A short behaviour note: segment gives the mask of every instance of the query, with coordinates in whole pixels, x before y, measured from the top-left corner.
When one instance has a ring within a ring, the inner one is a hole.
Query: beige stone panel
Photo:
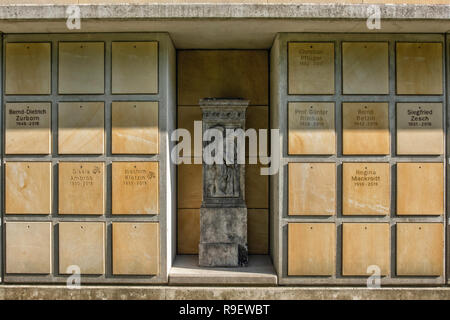
[[[67,270],[69,266],[74,265],[79,266],[81,274],[105,274],[105,224],[102,222],[59,222],[59,274],[72,274],[71,270]]]
[[[262,139],[260,135],[260,129],[267,129],[267,141],[266,139],[267,152],[270,152],[270,148],[269,139],[270,135],[269,122],[269,108],[266,106],[251,106],[246,109],[246,122],[245,126],[246,130],[251,129],[255,129],[257,136],[257,140],[254,146],[256,146],[256,154],[254,154],[252,148],[249,149],[251,143],[249,138],[246,138],[246,157],[254,157],[258,156],[260,139]],[[252,150],[252,154],[250,154],[250,150]]]
[[[198,254],[198,249],[200,238],[200,209],[178,209],[177,224],[177,254]]]
[[[154,94],[158,93],[158,44],[155,40],[150,42],[112,42],[112,94]]]
[[[362,0],[362,3],[373,3],[377,4],[381,3],[396,4],[428,4],[426,5],[435,4],[450,4],[450,0]]]
[[[336,229],[334,223],[288,223],[288,276],[330,276],[335,274],[336,266]]]
[[[51,103],[31,103],[6,103],[5,118],[5,154],[51,154]]]
[[[402,155],[430,155],[439,155],[444,153],[444,147],[443,116],[441,103],[397,103],[397,154]]]
[[[268,167],[259,163],[257,164],[245,164],[245,201],[248,208],[268,208],[269,188],[269,175],[261,175],[260,171],[262,167]]]
[[[390,211],[390,168],[389,163],[343,163],[343,204],[343,215],[389,215]]]
[[[320,43],[304,43],[292,42],[288,44],[288,94],[334,94],[335,88],[334,45],[332,42],[328,43],[324,42]]]
[[[242,98],[250,100],[250,105],[268,105],[268,51],[264,50],[179,50],[177,55],[178,59],[178,105],[198,105],[199,99],[208,97],[224,98],[222,97]]]
[[[104,42],[59,42],[58,86],[58,90],[59,94],[104,94]]]
[[[442,215],[444,212],[444,172],[442,163],[397,163],[397,215]]]
[[[342,46],[343,80],[343,94],[389,94],[389,75],[388,42],[343,42]]]
[[[112,102],[112,154],[158,154],[159,150],[158,102]]]
[[[289,191],[288,198],[288,215],[334,215],[336,206],[336,171],[334,163],[288,163],[288,187]]]
[[[104,214],[105,206],[104,183],[105,185],[104,162],[60,162],[58,170],[59,174],[59,214],[76,214],[99,215]]]
[[[47,274],[51,273],[52,267],[51,250],[52,226],[52,222],[6,222],[6,273],[11,274]]]
[[[397,229],[397,243],[396,272],[398,276],[443,276],[444,233],[444,229],[442,224],[438,223],[398,223],[396,227]]]
[[[60,102],[58,106],[58,154],[104,154],[104,102]]]
[[[112,214],[159,214],[159,175],[158,162],[112,162]]]
[[[178,194],[177,192],[178,200],[178,208],[200,208],[202,200],[203,194],[202,164],[181,164],[177,166],[178,170],[177,178]]]
[[[396,45],[396,80],[397,94],[410,94],[437,95],[442,94],[443,90],[442,83],[443,72],[442,65],[442,43],[412,43],[398,42]]]
[[[191,157],[194,157],[194,137],[195,139],[194,132],[194,121],[202,121],[202,112],[200,106],[184,106],[177,108],[177,115],[178,119],[177,120],[179,129],[186,129],[190,133],[191,137],[190,143]],[[181,151],[179,155],[188,157],[188,155]],[[202,147],[201,144],[199,147],[200,153],[198,156],[202,157],[201,153]],[[203,127],[199,126],[200,130],[200,136],[202,133],[201,128]],[[201,138],[200,141],[201,143]]]
[[[157,275],[159,272],[159,223],[112,223],[112,256],[113,262],[112,271],[114,275]]]
[[[385,155],[390,153],[389,122],[388,107],[388,103],[356,103],[343,103],[343,155]]]
[[[342,274],[345,276],[368,276],[373,273],[367,272],[367,268],[372,265],[377,265],[380,269],[381,275],[389,275],[390,271],[390,241],[389,239],[390,227],[388,223],[343,223],[343,231]]]
[[[6,214],[45,214],[47,215],[51,213],[51,189],[52,171],[50,162],[6,162],[5,167],[5,208]]]
[[[11,4],[15,5],[22,4],[77,4],[79,0],[0,0],[0,4]]]
[[[268,209],[247,209],[247,225],[248,248],[249,254],[269,254],[269,248],[268,250],[269,240],[269,213]]]
[[[7,43],[6,48],[5,90],[6,94],[51,94],[51,43]]]
[[[288,152],[292,155],[325,154],[335,154],[336,150],[335,127],[335,107],[334,103],[306,102],[300,103],[288,103]]]

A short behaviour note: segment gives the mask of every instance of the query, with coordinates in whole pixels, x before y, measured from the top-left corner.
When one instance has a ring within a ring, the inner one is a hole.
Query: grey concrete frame
[[[396,215],[396,162],[437,162],[445,164],[446,154],[438,156],[397,156],[396,151],[396,102],[441,102],[443,106],[443,128],[446,133],[446,105],[445,38],[443,34],[331,34],[299,33],[279,33],[275,39],[271,52],[271,95],[270,122],[271,128],[280,128],[281,165],[279,173],[270,178],[271,200],[271,252],[279,278],[279,283],[284,285],[366,285],[367,277],[342,276],[341,264],[342,260],[342,222],[386,222],[390,224],[390,275],[381,278],[381,285],[440,285],[446,282],[446,245],[445,241],[443,254],[444,266],[443,275],[439,277],[414,277],[396,276],[396,222],[440,222],[444,224],[444,234],[446,234],[446,196],[444,192],[444,216],[413,216],[401,217]],[[335,113],[337,154],[332,156],[295,156],[287,154],[287,107],[288,103],[297,101],[322,101],[335,102]],[[342,216],[342,162],[386,162],[390,163],[391,183],[390,197],[391,201],[390,215],[384,217],[376,216]],[[290,162],[330,162],[336,164],[336,191],[337,199],[336,216],[287,216],[288,194],[288,172],[286,164]],[[332,276],[288,276],[287,271],[288,251],[287,224],[295,222],[333,222],[336,226],[336,274]],[[366,102],[389,102],[390,156],[342,156],[342,117],[341,106],[343,101]],[[342,78],[341,45],[342,41],[383,41],[389,43],[389,95],[342,95]],[[288,68],[287,47],[289,42],[333,42],[335,46],[335,95],[289,95],[287,90]],[[396,95],[396,86],[395,43],[402,42],[441,42],[443,53],[443,95]],[[446,175],[446,168],[444,164],[444,182]],[[444,142],[446,146],[446,138],[444,134]]]
[[[170,141],[170,133],[175,127],[175,93],[175,50],[168,33],[80,33],[76,34],[4,34],[3,49],[8,42],[51,42],[51,95],[5,95],[3,89],[2,96],[4,102],[51,102],[52,155],[5,155],[2,149],[2,164],[6,161],[52,161],[52,213],[48,215],[4,215],[5,206],[2,206],[3,221],[31,221],[52,222],[53,227],[52,246],[52,273],[48,275],[24,274],[6,274],[2,271],[5,283],[23,283],[66,282],[68,275],[59,275],[58,230],[58,223],[62,221],[101,222],[106,223],[105,256],[105,275],[81,275],[81,283],[133,283],[140,284],[149,283],[158,284],[167,283],[168,275],[175,252],[174,243],[171,238],[174,228],[176,201],[175,167],[170,160],[170,152],[172,145]],[[111,165],[111,161],[159,161],[159,215],[144,216],[140,215],[111,215]],[[159,101],[159,155],[112,155],[111,150],[111,101]],[[105,163],[106,183],[106,214],[99,216],[71,215],[58,215],[58,165],[59,161],[100,161]],[[157,276],[112,275],[112,222],[159,222],[160,242],[160,272]],[[102,155],[58,155],[58,112],[57,104],[61,101],[105,101],[105,133],[106,153]],[[111,94],[111,41],[158,41],[158,94]],[[83,42],[96,41],[105,43],[105,94],[90,94],[82,95],[70,94],[58,95],[58,45],[59,41]],[[5,271],[5,255],[3,250],[2,265]],[[2,65],[5,65],[5,55],[3,51]],[[1,236],[5,244],[5,231]],[[5,185],[4,178],[1,185]],[[1,198],[4,199],[4,191]]]

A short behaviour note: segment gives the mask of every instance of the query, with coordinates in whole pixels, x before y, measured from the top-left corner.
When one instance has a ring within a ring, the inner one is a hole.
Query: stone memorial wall
[[[280,128],[281,157],[284,164],[278,175],[271,178],[271,190],[278,190],[273,197],[273,241],[271,245],[280,284],[366,284],[367,278],[374,274],[381,276],[381,284],[444,283],[445,175],[445,141],[444,48],[444,38],[439,35],[315,35],[280,34],[275,41],[271,54],[271,128]]]
[[[123,35],[63,35],[6,36],[4,42],[5,87],[4,104],[4,142],[3,154],[5,189],[4,203],[5,239],[5,282],[50,281],[64,283],[73,272],[80,272],[84,282],[134,282],[162,283],[167,281],[165,237],[160,230],[165,224],[166,215],[160,215],[160,210],[165,210],[168,196],[160,177],[166,177],[166,135],[169,89],[164,82],[175,55],[168,35],[159,34]]]

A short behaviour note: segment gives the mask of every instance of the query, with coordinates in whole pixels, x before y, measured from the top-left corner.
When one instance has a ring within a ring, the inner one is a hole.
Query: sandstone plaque
[[[367,272],[367,268],[372,265],[379,266],[382,275],[389,275],[390,271],[390,228],[388,223],[343,223],[342,275],[347,276],[370,276],[372,272]]]
[[[335,126],[334,103],[306,102],[288,103],[288,138],[288,150],[289,154],[294,155],[335,154],[336,150],[335,147],[336,143],[335,138]]]
[[[52,222],[12,222],[10,221],[5,223],[6,229],[6,274],[49,274],[52,270],[51,248],[52,230]]]
[[[336,267],[336,228],[334,223],[288,223],[288,276],[330,276],[335,274]]]
[[[289,94],[334,94],[335,90],[334,47],[334,43],[330,42],[312,43],[302,43],[292,42],[288,44],[288,78],[288,87]]]
[[[268,209],[248,209],[248,221],[247,225],[249,254],[269,254],[269,213]]]
[[[200,208],[196,209],[178,209],[177,214],[177,254],[198,254],[198,251],[200,239]]]
[[[397,163],[397,215],[442,215],[444,212],[444,169],[442,163]]]
[[[51,43],[7,43],[6,46],[5,92],[6,94],[17,95],[25,95],[38,94],[42,95],[51,93]]]
[[[58,167],[59,175],[59,214],[75,214],[98,215],[103,215],[105,210],[104,187],[104,162],[60,162]]]
[[[191,137],[194,137],[194,121],[202,121],[202,115],[201,108],[198,106],[193,107],[187,106],[177,107],[177,118],[178,128],[186,129],[191,135]],[[193,164],[193,157],[202,157],[201,150],[201,146],[200,146],[198,155],[194,155],[194,142],[192,138],[191,143],[191,152],[190,156],[192,157],[191,162]],[[180,156],[187,157],[187,155],[180,151]],[[201,125],[200,128],[201,131]],[[201,164],[201,158],[200,161]]]
[[[159,150],[158,107],[158,102],[112,102],[112,154],[158,154]]]
[[[158,44],[155,40],[148,42],[112,42],[112,94],[154,94],[158,93]]]
[[[386,155],[390,153],[388,103],[361,103],[343,103],[343,155]]]
[[[343,198],[342,209],[344,215],[389,215],[390,211],[390,167],[388,163],[343,163]]]
[[[288,215],[334,215],[336,206],[336,171],[334,163],[288,163],[288,182],[289,186],[288,203]]]
[[[5,118],[5,154],[51,154],[51,103],[6,103]]]
[[[416,94],[427,95],[440,95],[443,91],[443,70],[442,43],[414,43],[398,42],[396,45],[396,68],[397,78],[396,80],[397,94],[401,94],[412,95]]]
[[[72,265],[79,266],[81,274],[105,274],[105,224],[102,222],[59,222],[59,274],[72,274],[72,272],[68,267]]]
[[[177,190],[178,208],[200,208],[202,200],[203,189],[202,168],[202,164],[181,164],[177,166],[178,175],[177,173]]]
[[[60,102],[58,108],[58,154],[104,154],[104,102]]]
[[[112,162],[112,214],[159,214],[159,181],[158,162]]]
[[[389,94],[389,75],[388,42],[343,42],[342,45],[343,93],[346,94]]]
[[[112,272],[115,275],[157,275],[159,272],[159,223],[112,223],[112,261],[113,259]]]
[[[402,155],[441,155],[444,151],[443,112],[441,103],[397,103],[397,154]]]
[[[43,214],[47,215],[51,213],[51,185],[52,171],[50,162],[6,162],[5,167],[5,210],[6,214]]]
[[[104,94],[104,42],[60,42],[59,45],[58,83],[58,90],[59,94]]]
[[[443,276],[444,244],[444,226],[440,223],[398,223],[396,227],[397,229],[397,256],[396,263],[397,265],[396,272],[398,276]]]

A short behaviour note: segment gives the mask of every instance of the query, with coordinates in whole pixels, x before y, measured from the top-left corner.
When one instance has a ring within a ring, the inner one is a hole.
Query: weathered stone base
[[[248,262],[247,231],[247,210],[244,206],[239,208],[200,208],[200,233],[199,256],[199,265],[207,267],[228,267],[247,266]]]

